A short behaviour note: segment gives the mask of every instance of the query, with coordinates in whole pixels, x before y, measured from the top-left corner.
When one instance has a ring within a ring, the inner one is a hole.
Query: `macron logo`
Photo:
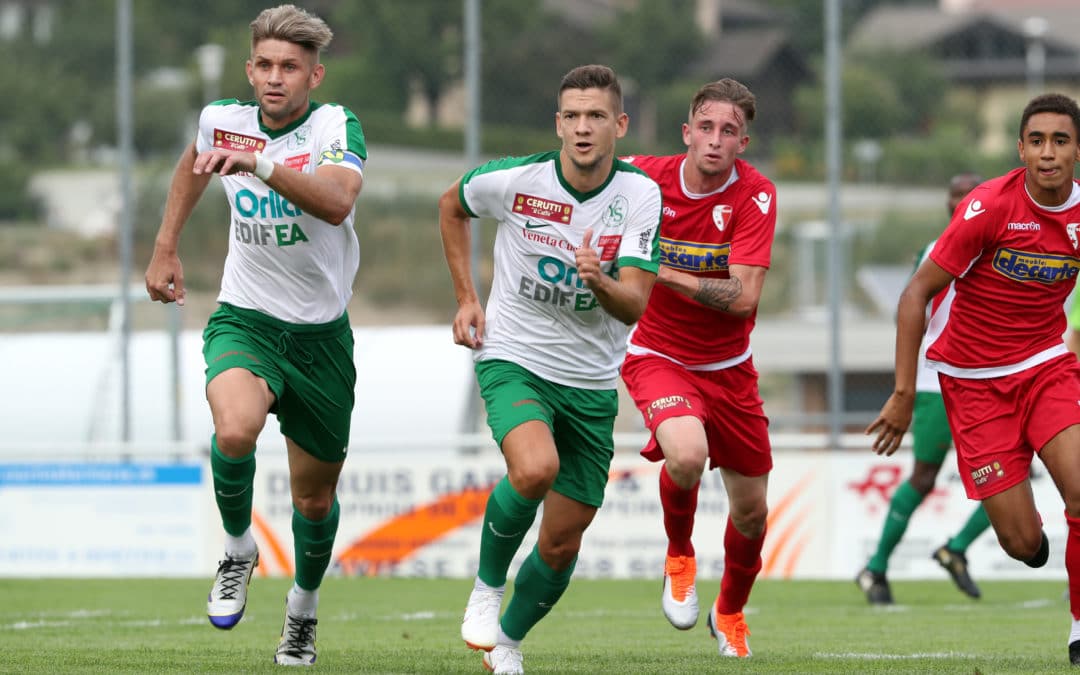
[[[976,199],[968,203],[963,217],[965,221],[969,220],[974,217],[983,213],[985,210],[980,201]]]
[[[759,209],[763,215],[767,215],[772,201],[771,195],[763,191],[751,199]]]

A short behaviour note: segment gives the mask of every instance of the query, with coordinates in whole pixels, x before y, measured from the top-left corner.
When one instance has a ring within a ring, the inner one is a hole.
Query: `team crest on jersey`
[[[573,207],[569,204],[547,200],[542,198],[522,193],[517,193],[514,198],[512,208],[513,212],[532,217],[558,223],[570,223]]]
[[[1068,236],[1075,250],[1079,247],[1077,233],[1077,228],[1080,227],[1080,223],[1068,223],[1066,227]]]
[[[715,225],[720,232],[724,231],[725,227],[729,224],[730,218],[733,212],[733,208],[730,205],[723,204],[714,206],[712,213],[713,220]]]
[[[267,142],[266,139],[259,138],[226,130],[218,129],[214,129],[213,136],[213,146],[229,150],[247,152],[261,152],[265,147]]]
[[[1047,284],[1076,278],[1080,271],[1080,260],[1074,257],[1027,252],[1003,247],[995,253],[992,263],[993,269],[1011,279],[1023,282],[1036,281]]]
[[[294,130],[287,139],[286,144],[288,149],[293,150],[307,146],[309,142],[311,131],[311,125],[304,125]]]
[[[622,225],[629,208],[629,203],[626,197],[620,194],[615,197],[605,208],[601,217],[602,222],[605,227],[618,227]]]
[[[311,159],[310,153],[304,153],[304,154],[293,156],[286,159],[283,163],[286,167],[290,168],[302,173],[304,172]]]

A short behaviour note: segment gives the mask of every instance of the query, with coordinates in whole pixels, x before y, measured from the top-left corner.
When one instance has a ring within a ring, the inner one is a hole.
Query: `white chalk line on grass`
[[[958,652],[937,652],[906,654],[866,653],[851,652],[835,653],[819,653],[813,655],[814,659],[865,660],[879,660],[883,661],[904,660],[933,660],[956,659],[975,659],[978,655]]]
[[[157,618],[151,619],[125,619],[114,616],[111,610],[98,610],[80,609],[67,612],[50,612],[34,613],[35,618],[16,621],[0,625],[0,631],[17,631],[41,629],[64,628],[74,626],[84,621],[91,620],[101,623],[103,618],[107,618],[107,624],[132,627],[158,627],[177,624],[182,625],[200,624],[206,622],[206,617],[188,617],[174,621]]]

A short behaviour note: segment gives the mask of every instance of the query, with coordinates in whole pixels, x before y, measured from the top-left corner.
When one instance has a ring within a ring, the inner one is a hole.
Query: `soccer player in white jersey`
[[[292,526],[296,574],[286,601],[286,615],[274,662],[287,665],[312,665],[315,660],[315,633],[319,587],[331,558],[339,517],[336,486],[347,450],[355,382],[352,329],[346,311],[359,258],[353,218],[367,152],[360,124],[352,112],[338,105],[313,103],[309,94],[325,77],[319,54],[330,42],[333,34],[323,20],[290,4],[264,10],[251,24],[251,55],[245,67],[256,97],[251,101],[222,100],[203,108],[195,141],[184,150],[175,169],[145,283],[152,300],[184,304],[185,288],[178,248],[182,228],[214,173],[220,175],[231,209],[230,241],[217,308],[205,327],[206,393],[214,424],[210,455],[215,495],[225,532],[225,554],[208,597],[208,620],[219,629],[232,629],[244,614],[250,577],[258,562],[258,549],[251,531],[256,441],[269,413],[275,413],[287,444],[293,511]]]
[[[897,311],[895,390],[866,432],[875,435],[873,450],[887,455],[894,453],[911,421],[926,307],[939,292],[946,290],[945,300],[933,310],[926,332],[926,365],[938,372],[948,421],[954,438],[959,471],[969,497],[981,502],[1004,552],[1034,568],[1047,564],[1050,546],[1031,492],[1029,470],[1035,454],[1040,457],[1063,499],[1068,530],[1064,559],[1068,579],[1072,624],[1067,647],[1072,665],[1080,665],[1080,366],[1063,342],[1067,319],[1062,309],[1080,274],[1080,187],[1074,181],[1075,164],[1080,158],[1080,108],[1074,100],[1058,93],[1033,97],[1022,112],[1017,151],[1024,166],[974,188],[958,206],[948,226],[902,292]]]
[[[656,277],[661,199],[658,186],[640,170],[615,158],[615,141],[626,133],[628,123],[616,74],[607,66],[585,65],[564,75],[557,95],[556,131],[562,142],[562,150],[492,161],[465,174],[439,200],[440,230],[458,305],[453,325],[453,341],[475,351],[475,368],[492,433],[504,456],[508,471],[489,497],[483,521],[478,571],[460,631],[468,647],[484,650],[484,666],[496,673],[523,673],[520,645],[527,632],[550,611],[569,584],[584,532],[602,502],[614,448],[612,434],[618,405],[617,384],[628,327],[641,317]],[[499,222],[494,248],[494,277],[485,312],[471,278],[470,217],[493,217]],[[508,567],[543,503],[538,542],[517,571],[512,599],[499,620]]]

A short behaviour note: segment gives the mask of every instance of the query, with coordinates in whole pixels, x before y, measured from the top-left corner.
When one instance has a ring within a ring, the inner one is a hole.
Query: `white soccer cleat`
[[[461,637],[471,649],[489,651],[495,647],[499,630],[499,617],[503,595],[505,588],[487,588],[479,589],[474,587],[467,604],[461,628]]]
[[[255,552],[250,558],[235,558],[227,555],[219,564],[214,583],[208,597],[207,608],[208,619],[212,625],[220,629],[227,630],[235,626],[242,618],[245,610],[248,588],[253,571],[258,564],[259,553]]]
[[[684,556],[667,556],[665,563],[664,585],[662,599],[663,612],[670,623],[679,630],[688,630],[696,624],[699,616],[699,607],[695,588],[696,568],[696,561],[694,557]]]
[[[502,645],[497,645],[490,651],[483,654],[483,664],[486,669],[496,675],[523,675],[523,657],[519,648]]]
[[[317,619],[290,616],[286,609],[286,615],[279,644],[275,653],[274,662],[279,665],[294,666],[313,666],[316,660],[315,637]]]

